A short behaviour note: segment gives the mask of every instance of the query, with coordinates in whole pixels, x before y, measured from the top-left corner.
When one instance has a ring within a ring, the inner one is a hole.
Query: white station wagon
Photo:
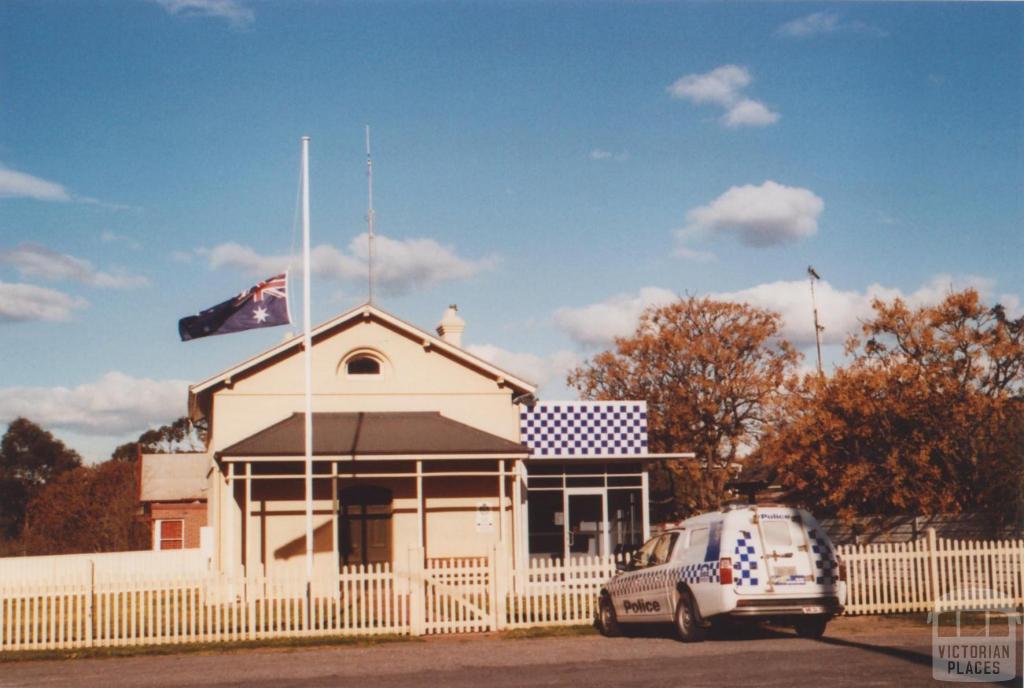
[[[739,506],[696,516],[682,522],[643,544],[627,567],[609,581],[600,594],[598,626],[606,636],[619,635],[622,624],[673,622],[680,639],[687,642],[701,641],[711,621],[721,618],[767,620],[791,624],[802,637],[821,637],[830,618],[841,612],[845,596],[845,583],[840,580],[840,566],[832,544],[814,517],[804,510],[777,506]]]

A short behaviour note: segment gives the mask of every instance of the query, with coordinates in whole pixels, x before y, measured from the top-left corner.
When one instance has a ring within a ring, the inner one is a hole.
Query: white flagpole
[[[368,210],[367,214],[368,230],[368,303],[373,304],[373,267],[375,243],[374,226],[373,191],[373,177],[372,162],[370,144],[370,128],[367,124],[365,128],[366,140],[367,168],[368,182]]]
[[[312,454],[313,412],[311,384],[312,380],[311,304],[309,182],[308,150],[310,137],[303,135],[301,160],[302,172],[302,186],[301,197],[303,240],[303,288],[304,348],[305,402],[304,444],[305,448],[305,500],[306,534],[305,542],[307,591],[307,615],[313,576],[313,533]]]

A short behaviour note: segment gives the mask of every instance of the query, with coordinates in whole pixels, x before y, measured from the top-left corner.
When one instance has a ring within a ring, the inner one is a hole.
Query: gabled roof
[[[528,452],[525,446],[448,418],[437,412],[314,412],[312,454],[319,456],[349,456],[353,457],[415,455],[427,457],[434,455],[467,455],[480,456],[520,454],[524,459]],[[304,438],[305,414],[295,413],[288,417],[218,452],[218,457],[302,457],[305,451]]]
[[[314,328],[311,333],[314,347],[324,338],[356,321],[363,319],[375,321],[453,359],[462,364],[494,379],[521,394],[536,392],[536,385],[502,369],[463,349],[447,342],[370,304],[362,304]],[[231,368],[189,387],[189,416],[195,420],[204,416],[207,405],[202,401],[217,389],[230,384],[232,380],[239,379],[255,372],[265,365],[298,352],[302,347],[303,336],[299,334]]]

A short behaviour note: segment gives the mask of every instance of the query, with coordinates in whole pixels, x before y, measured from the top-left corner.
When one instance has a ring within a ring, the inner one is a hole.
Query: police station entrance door
[[[566,488],[563,494],[565,517],[563,521],[564,527],[565,557],[566,563],[574,558],[593,556],[607,556],[608,550],[607,492],[600,488]]]

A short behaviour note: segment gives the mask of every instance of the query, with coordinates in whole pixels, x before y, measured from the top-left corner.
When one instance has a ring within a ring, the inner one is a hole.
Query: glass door
[[[607,501],[604,489],[570,488],[564,491],[564,523],[565,561],[580,557],[591,556],[607,556],[608,548],[607,517]]]

